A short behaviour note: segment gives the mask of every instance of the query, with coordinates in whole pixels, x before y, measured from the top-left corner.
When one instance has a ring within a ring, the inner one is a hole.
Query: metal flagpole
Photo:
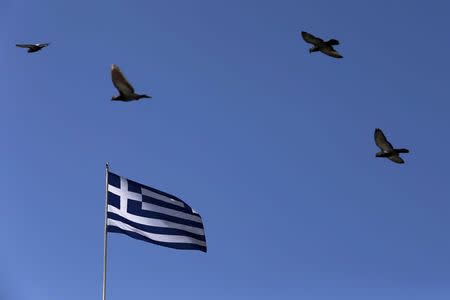
[[[107,161],[106,165],[105,174],[105,210],[104,231],[104,252],[103,273],[103,283],[102,300],[106,300],[106,281],[107,261],[107,218],[108,198],[108,178],[109,168],[109,164]]]

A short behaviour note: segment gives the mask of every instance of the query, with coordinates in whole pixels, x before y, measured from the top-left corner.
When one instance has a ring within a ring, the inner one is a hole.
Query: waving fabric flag
[[[107,227],[107,231],[121,233],[125,234],[133,238],[172,248],[207,251],[204,229],[201,216],[188,205],[177,197],[138,183],[108,171]]]

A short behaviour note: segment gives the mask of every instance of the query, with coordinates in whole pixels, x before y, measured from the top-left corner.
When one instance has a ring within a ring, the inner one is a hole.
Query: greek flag
[[[108,171],[108,184],[107,188],[108,192],[107,215],[107,231],[121,233],[125,234],[133,238],[172,248],[181,249],[199,250],[205,252],[207,251],[204,229],[201,216],[188,205],[177,197],[138,183]]]

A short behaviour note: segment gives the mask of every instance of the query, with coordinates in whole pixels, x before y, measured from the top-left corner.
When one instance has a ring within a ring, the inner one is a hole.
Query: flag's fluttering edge
[[[172,248],[181,249],[199,250],[206,252],[206,240],[201,216],[188,205],[177,197],[138,183],[110,172],[108,172],[108,186],[107,231],[121,233],[125,234],[133,238]]]

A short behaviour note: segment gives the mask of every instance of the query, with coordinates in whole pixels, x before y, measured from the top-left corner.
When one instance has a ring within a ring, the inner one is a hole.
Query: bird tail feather
[[[397,153],[409,153],[409,150],[404,148],[400,148],[402,149],[397,149]]]

